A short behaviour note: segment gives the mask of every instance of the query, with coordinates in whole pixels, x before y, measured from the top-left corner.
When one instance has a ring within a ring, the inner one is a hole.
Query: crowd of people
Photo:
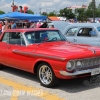
[[[26,28],[46,28],[47,26],[47,22],[45,21],[40,21],[40,20],[37,22],[30,22],[26,21],[22,22],[10,21],[6,21],[8,20],[4,21],[0,21],[0,33],[7,29],[13,29]],[[65,22],[72,23],[91,23],[94,21],[91,19],[87,21],[82,21],[84,22],[80,21],[75,21],[74,19],[70,19]],[[96,23],[100,23],[100,19],[99,18],[96,22]],[[50,28],[54,28],[54,25],[51,25]]]
[[[16,28],[16,23],[14,21],[8,22],[10,21],[0,21],[0,32],[2,32],[7,29],[12,29]]]
[[[0,21],[0,33],[7,29],[14,29],[27,28],[46,28],[47,26],[47,22],[45,21],[40,21],[40,20],[37,22],[30,22],[26,21],[22,22],[10,21],[6,21],[8,20],[4,21]],[[54,25],[51,25],[50,28],[54,28]]]
[[[79,21],[72,19],[67,20],[67,22],[72,23],[93,23],[93,19],[91,19],[93,18],[89,19],[86,21]],[[95,19],[95,23],[100,23],[100,19]]]

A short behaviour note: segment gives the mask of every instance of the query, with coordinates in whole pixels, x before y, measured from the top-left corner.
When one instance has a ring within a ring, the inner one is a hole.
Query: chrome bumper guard
[[[86,70],[78,71],[71,73],[61,70],[60,73],[61,75],[68,76],[75,76],[84,74],[88,74],[92,72],[92,69],[88,69]]]

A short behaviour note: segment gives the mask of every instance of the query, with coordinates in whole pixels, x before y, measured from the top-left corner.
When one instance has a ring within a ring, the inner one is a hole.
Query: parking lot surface
[[[19,70],[7,67],[4,67],[3,70],[0,71],[0,100],[100,100],[100,77],[99,75],[92,77],[83,78],[70,80],[60,80],[59,85],[57,87],[51,88],[46,88],[42,86],[41,85],[38,80],[36,75],[31,73],[26,72]]]

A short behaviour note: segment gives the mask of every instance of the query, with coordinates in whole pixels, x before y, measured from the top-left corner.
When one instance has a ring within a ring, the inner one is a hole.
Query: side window
[[[93,29],[88,33],[91,34],[91,37],[97,37],[97,33],[95,29]]]
[[[9,43],[9,33],[4,33],[4,35],[2,39],[2,43],[3,42]]]
[[[19,32],[11,32],[10,34],[9,32],[10,39],[9,40],[9,44],[14,44],[21,45],[25,45],[25,42],[23,37],[21,33]]]
[[[52,31],[50,32],[48,32],[48,36],[49,40],[61,40],[60,36],[58,36],[60,35],[56,33],[58,32]]]
[[[68,36],[73,36],[77,33],[78,29],[79,28],[72,28],[68,30],[66,34]]]
[[[96,31],[92,28],[81,28],[78,33],[77,36],[86,37],[92,37],[97,36]]]
[[[35,36],[34,32],[30,32],[25,34],[28,44],[29,44],[35,43]]]

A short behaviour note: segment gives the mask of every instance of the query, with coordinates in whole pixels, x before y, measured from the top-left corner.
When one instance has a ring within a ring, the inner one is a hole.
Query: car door
[[[99,41],[100,41],[97,31],[94,27],[80,27],[79,31],[78,32],[74,38],[73,39],[74,44],[75,43],[82,44],[86,44],[95,46],[99,46]],[[92,34],[91,32],[92,31],[96,34]]]
[[[8,36],[9,38],[9,34],[10,33],[6,32],[2,34],[4,34],[4,35],[2,39],[1,41],[0,39],[0,62],[1,64],[5,64],[6,66],[6,62],[5,57],[7,49],[9,44],[8,45],[9,40]]]
[[[9,66],[24,70],[29,71],[31,67],[32,68],[33,67],[33,63],[35,58],[34,58],[20,54],[16,53],[16,51],[18,51],[22,53],[25,52],[34,52],[35,48],[36,50],[36,45],[32,46],[32,48],[28,46],[27,47],[22,33],[18,32],[9,32],[9,41],[6,47],[6,44],[5,46],[6,50],[5,53],[5,57],[4,58],[7,66],[8,64]]]

